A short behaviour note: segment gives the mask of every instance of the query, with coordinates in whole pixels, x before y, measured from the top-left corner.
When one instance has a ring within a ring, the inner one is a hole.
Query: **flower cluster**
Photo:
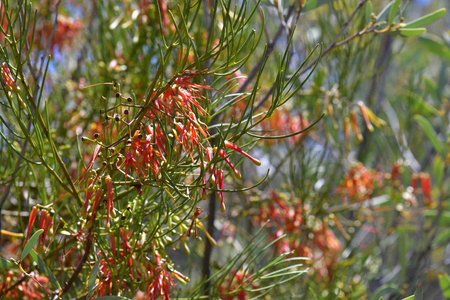
[[[418,194],[419,193],[423,194],[423,199],[424,205],[429,206],[433,203],[431,191],[432,189],[432,184],[430,175],[427,173],[420,172],[422,173],[414,173],[411,178],[411,182],[410,185],[413,189],[414,193]],[[421,189],[417,187],[419,182],[420,183]]]
[[[371,198],[374,192],[378,188],[382,188],[385,184],[386,174],[382,172],[374,170],[367,169],[363,164],[359,163],[354,166],[350,167],[347,174],[345,175],[341,185],[336,190],[338,194],[342,195],[344,200],[352,203],[357,202],[361,202],[370,198]]]
[[[333,267],[337,261],[342,247],[340,242],[336,237],[331,229],[329,229],[326,221],[314,218],[309,209],[309,207],[304,205],[300,199],[290,199],[284,194],[280,195],[271,190],[271,201],[265,206],[261,206],[258,221],[262,224],[268,220],[272,220],[267,225],[271,231],[270,240],[277,240],[274,245],[279,254],[293,251],[293,255],[297,257],[307,257],[312,258],[313,267],[316,271],[316,275],[322,278],[328,277],[330,279],[333,273]]]
[[[18,299],[37,300],[44,299],[48,297],[47,288],[45,292],[41,289],[49,283],[49,279],[46,277],[41,275],[36,272],[29,273],[30,278],[27,280],[22,280],[25,276],[24,274],[16,275],[11,271],[6,272],[5,280],[0,285],[0,291],[2,292],[2,297],[6,299]],[[20,280],[18,284],[14,286],[11,286],[18,281],[16,280]],[[7,293],[3,293],[5,291]]]
[[[224,160],[229,166],[237,178],[241,177],[240,173],[234,166],[230,160],[226,148],[238,152],[250,159],[256,166],[261,163],[236,145],[229,141],[224,141],[221,147],[213,147],[210,143],[211,136],[207,125],[200,119],[209,117],[205,107],[208,101],[202,94],[204,90],[211,90],[209,86],[192,82],[193,78],[199,75],[198,71],[190,72],[186,71],[174,80],[172,85],[158,95],[152,94],[152,102],[139,127],[118,151],[112,148],[108,149],[113,152],[112,157],[116,157],[115,168],[125,175],[125,182],[130,179],[135,182],[147,179],[160,180],[162,165],[168,163],[172,165],[179,164],[188,159],[192,165],[197,165],[204,187],[201,193],[202,198],[206,197],[206,185],[209,179],[217,191],[217,197],[221,204],[221,211],[225,210],[223,194],[224,184],[224,173],[217,163],[219,159]],[[86,168],[78,180],[85,180],[104,146],[98,143]],[[130,111],[124,110],[124,119],[117,116],[110,117],[125,128],[131,128],[131,124],[124,120]],[[97,181],[98,176],[94,174],[89,178],[92,182],[88,184],[88,189]],[[128,103],[132,101],[131,97],[127,99]],[[122,97],[119,92],[116,97]]]
[[[67,48],[73,41],[80,32],[83,26],[81,21],[59,14],[57,20],[57,26],[52,37],[50,44],[50,48],[51,50]],[[53,29],[53,19],[48,22],[43,23],[43,25],[36,29],[35,38],[36,44],[38,48],[45,49],[46,46],[51,34]]]
[[[275,111],[267,121],[262,123],[262,129],[272,135],[280,136],[292,134],[303,130],[309,127],[310,124],[306,117],[301,113],[294,115],[286,109],[280,108]],[[286,139],[292,144],[295,144],[300,142],[305,136],[310,131],[298,134],[297,134]],[[275,142],[275,140],[266,140],[265,143],[271,144]],[[280,142],[283,139],[279,139]]]
[[[162,173],[173,166],[188,166],[192,177],[197,180],[194,186],[200,189],[199,194],[203,199],[207,197],[208,184],[212,185],[221,204],[221,210],[225,212],[224,195],[224,172],[222,162],[226,163],[238,179],[242,176],[231,161],[229,152],[233,151],[242,154],[255,164],[260,166],[260,162],[235,144],[227,140],[222,141],[215,147],[209,142],[212,138],[208,126],[204,123],[209,117],[207,110],[208,100],[202,95],[212,87],[192,81],[201,73],[195,71],[182,73],[164,90],[159,90],[157,94],[150,95],[149,100],[136,104],[131,104],[132,98],[126,98],[116,89],[116,105],[111,109],[102,110],[106,120],[101,124],[96,124],[99,130],[91,135],[95,138],[83,137],[96,144],[92,154],[84,170],[78,178],[78,183],[86,186],[85,202],[80,212],[85,220],[81,228],[91,228],[99,220],[105,223],[112,251],[101,253],[103,257],[100,262],[100,278],[97,289],[97,296],[110,295],[114,290],[116,285],[118,289],[128,289],[115,280],[115,273],[126,264],[130,277],[137,281],[145,282],[145,294],[141,299],[170,299],[171,287],[175,286],[175,278],[179,283],[188,282],[188,278],[171,268],[164,250],[165,244],[156,239],[154,246],[136,241],[130,242],[130,233],[118,224],[114,207],[121,207],[115,201],[116,194],[120,188],[129,185],[136,187],[137,193],[143,195],[143,186],[155,184],[169,184]],[[196,236],[197,219],[203,210],[197,207],[190,227],[179,235]],[[109,146],[99,140],[100,132],[115,132]],[[152,257],[141,257],[136,250],[142,247],[153,253]],[[139,126],[135,126],[136,117],[131,120],[130,115],[142,115]],[[95,165],[98,158],[104,161],[96,170]],[[120,237],[121,247],[115,244]],[[113,228],[120,233],[115,234]]]

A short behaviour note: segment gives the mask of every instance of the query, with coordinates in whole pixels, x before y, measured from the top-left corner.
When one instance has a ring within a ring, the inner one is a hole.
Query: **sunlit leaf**
[[[40,229],[33,234],[25,246],[23,251],[21,255],[21,260],[23,260],[30,252],[34,247],[38,241],[39,236],[43,233],[44,229]]]
[[[419,18],[406,24],[403,28],[416,28],[425,26],[431,23],[435,22],[444,16],[446,12],[446,8],[442,8],[422,17]]]
[[[401,27],[403,28],[399,28],[398,30],[402,36],[409,37],[413,37],[421,35],[425,33],[426,33],[427,30],[424,28],[407,28]]]
[[[450,299],[450,277],[448,274],[442,273],[438,275],[440,287],[444,297],[446,298],[444,299]]]

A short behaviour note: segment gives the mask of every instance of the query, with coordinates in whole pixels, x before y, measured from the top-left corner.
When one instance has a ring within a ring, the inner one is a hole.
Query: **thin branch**
[[[245,82],[241,85],[236,93],[240,93],[244,92],[246,88],[258,73],[260,68],[262,64],[275,48],[275,46],[278,40],[283,32],[285,28],[282,24],[281,24],[278,29],[273,38],[269,43],[267,46],[267,50],[260,59],[258,63],[256,64],[247,76],[247,78]],[[289,19],[293,11],[295,6],[291,5],[289,9],[287,14],[286,19]]]
[[[74,272],[71,277],[59,294],[60,299],[68,290],[69,290],[77,278],[82,269],[84,265],[88,259],[92,245],[94,240],[93,229],[94,226],[91,226],[90,230],[88,234],[85,248],[85,252],[82,258]]]
[[[297,76],[301,76],[314,66],[318,60],[322,58],[335,48],[339,47],[349,42],[355,38],[359,37],[365,34],[374,32],[378,28],[376,27],[370,28],[366,28],[339,42],[337,42],[343,33],[345,31],[356,14],[364,5],[368,0],[362,0],[358,5],[352,14],[343,26],[330,45],[322,53],[322,55],[314,60],[301,71],[299,72]],[[274,89],[274,85],[267,91],[267,92],[258,104],[254,108],[255,111],[263,106],[266,101],[270,98]],[[288,76],[287,79],[291,79]]]

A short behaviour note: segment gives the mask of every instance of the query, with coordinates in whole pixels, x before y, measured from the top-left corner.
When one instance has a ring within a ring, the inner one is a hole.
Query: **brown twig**
[[[70,289],[73,283],[74,283],[82,269],[84,265],[88,259],[90,252],[94,239],[93,230],[93,226],[92,226],[89,231],[86,242],[85,248],[85,252],[82,258],[74,272],[69,280],[65,284],[65,285],[59,294],[60,299],[69,289]]]

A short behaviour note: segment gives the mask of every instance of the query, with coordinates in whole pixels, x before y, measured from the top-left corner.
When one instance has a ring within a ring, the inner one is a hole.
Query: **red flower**
[[[261,164],[261,162],[255,158],[251,156],[236,145],[228,141],[225,141],[225,147],[226,147],[242,154],[248,158],[255,164],[258,166],[262,165]]]
[[[166,300],[170,300],[170,286],[176,286],[172,278],[170,273],[166,270],[165,270],[164,266],[161,262],[161,258],[159,254],[155,254],[156,260],[156,264],[148,264],[148,274],[152,279],[148,282],[146,290],[148,297],[145,299],[154,300],[159,299]]]
[[[36,207],[33,207],[31,212],[30,215],[27,230],[27,235],[25,240],[25,244],[27,242],[29,238],[31,233],[31,229],[34,223],[36,218],[39,211],[40,210]]]

